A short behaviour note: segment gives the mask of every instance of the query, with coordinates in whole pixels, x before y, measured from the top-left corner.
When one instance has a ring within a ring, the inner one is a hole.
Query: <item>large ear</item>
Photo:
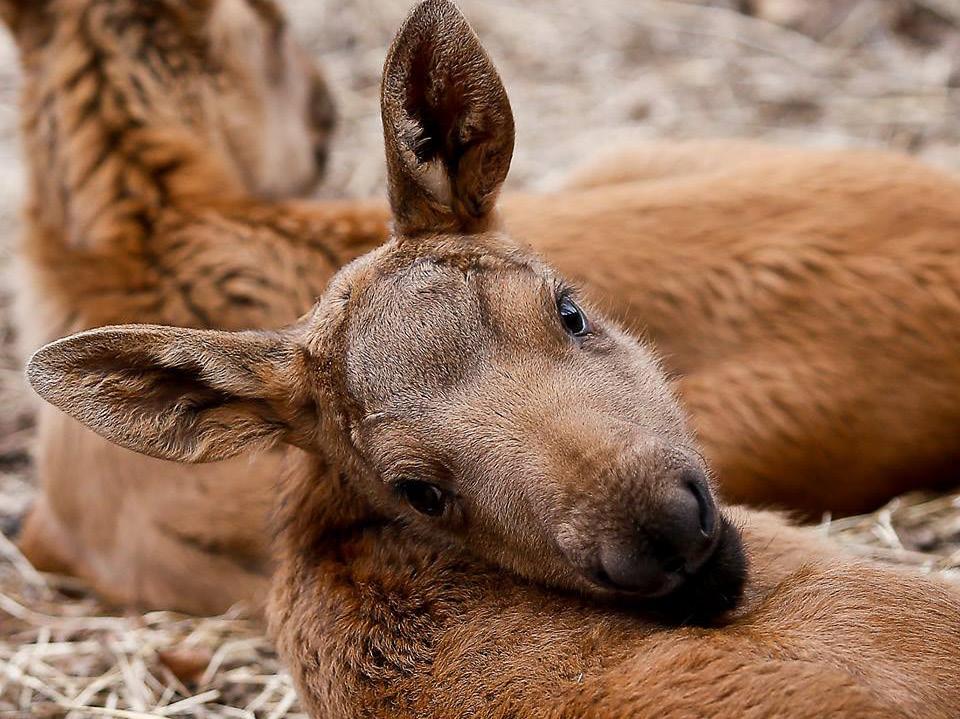
[[[164,459],[186,462],[204,462],[224,459],[285,440],[305,447],[316,431],[317,417],[307,384],[308,368],[305,351],[288,334],[264,332],[225,332],[142,325],[109,327],[76,334],[45,346],[32,357],[26,370],[29,382],[41,397],[113,442],[137,452]]]
[[[386,60],[381,93],[381,104],[391,203],[398,233],[410,235],[422,232],[468,232],[483,230],[490,220],[499,191],[508,171],[514,147],[514,124],[509,100],[496,70],[477,37],[455,6],[447,0],[426,0],[416,7],[395,38]]]

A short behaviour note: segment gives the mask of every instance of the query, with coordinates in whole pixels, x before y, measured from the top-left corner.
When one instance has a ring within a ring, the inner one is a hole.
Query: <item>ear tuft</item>
[[[384,70],[381,99],[391,203],[399,232],[406,233],[483,230],[492,214],[499,191],[507,175],[514,147],[514,123],[509,100],[496,69],[471,28],[455,6],[447,0],[427,0],[416,7],[402,27],[389,51]]]

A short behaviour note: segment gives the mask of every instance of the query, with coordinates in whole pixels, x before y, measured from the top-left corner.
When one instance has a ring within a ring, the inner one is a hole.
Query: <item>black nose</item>
[[[700,470],[689,469],[682,473],[654,507],[645,508],[643,517],[634,520],[634,526],[612,539],[601,543],[597,580],[616,589],[654,597],[666,594],[674,590],[689,576],[697,572],[716,546],[717,528],[717,510],[704,475]]]

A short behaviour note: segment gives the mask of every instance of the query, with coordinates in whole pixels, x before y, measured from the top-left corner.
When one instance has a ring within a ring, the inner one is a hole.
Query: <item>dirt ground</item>
[[[461,0],[460,4],[500,68],[515,108],[518,134],[510,185],[548,189],[570,165],[605,145],[633,139],[745,137],[806,146],[882,146],[910,152],[936,165],[960,172],[960,7],[955,0]],[[101,606],[73,581],[36,574],[0,534],[0,716],[110,716],[131,719],[166,716],[270,718],[293,716],[299,711],[287,676],[278,670],[270,646],[241,614],[202,620],[161,613],[125,615]],[[413,0],[280,0],[292,17],[294,29],[326,69],[339,104],[341,122],[331,169],[321,195],[360,197],[382,192],[384,180],[377,98],[379,75],[387,44]],[[960,495],[901,498],[873,515],[823,523],[822,528],[859,553],[960,576]],[[10,279],[0,285],[0,529],[9,535],[33,494],[30,459],[31,415],[9,319]],[[18,75],[15,50],[5,35],[0,38],[0,271],[8,273],[24,183],[16,132]]]

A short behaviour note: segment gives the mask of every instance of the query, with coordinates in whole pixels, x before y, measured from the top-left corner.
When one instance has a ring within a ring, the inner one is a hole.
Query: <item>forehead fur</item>
[[[480,238],[439,237],[414,241],[395,241],[382,252],[376,263],[358,269],[361,278],[356,275],[347,309],[347,381],[355,398],[370,410],[390,402],[400,402],[444,390],[478,369],[491,350],[496,336],[490,320],[493,314],[488,306],[490,277],[499,277],[492,284],[499,288],[510,278],[528,277],[539,285],[548,271],[528,253],[499,235]],[[522,291],[530,291],[526,282]]]

